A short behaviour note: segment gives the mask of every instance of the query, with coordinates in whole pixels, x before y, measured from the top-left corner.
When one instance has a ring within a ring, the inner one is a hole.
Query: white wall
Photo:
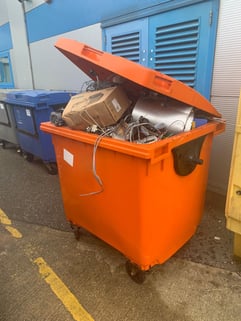
[[[18,1],[9,0],[11,1],[6,1],[10,26],[11,33],[13,45],[14,50],[11,50],[11,57],[12,67],[14,71],[14,82],[16,88],[31,89],[33,88],[32,74],[31,69],[31,62],[29,52],[28,42],[27,38],[25,22],[24,11],[24,5]]]
[[[57,50],[54,46],[58,38],[63,37],[76,40],[85,43],[98,49],[102,49],[102,40],[100,23],[91,26],[49,38],[44,40],[32,43],[30,47],[32,60],[32,65],[34,77],[35,88],[38,89],[72,90],[80,90],[83,82],[89,79],[84,73],[65,57],[62,53]]]
[[[238,103],[241,85],[241,32],[241,1],[233,0],[221,0],[219,18],[214,69],[211,99],[213,104],[222,114],[224,119],[226,119],[226,132],[219,137],[215,137],[212,152],[209,180],[209,187],[212,189],[225,194],[227,190],[233,142],[234,133]]]
[[[0,26],[8,22],[8,15],[6,3],[6,0],[0,0]]]
[[[25,8],[25,12],[27,12],[42,4],[46,3],[46,1],[42,0],[31,0],[29,1],[25,1],[24,4]],[[9,0],[11,1],[17,1],[19,0]],[[6,0],[8,1],[10,1],[8,0]]]

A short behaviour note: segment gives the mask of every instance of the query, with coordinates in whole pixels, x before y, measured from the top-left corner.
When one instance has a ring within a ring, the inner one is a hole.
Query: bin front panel
[[[27,135],[25,133],[21,132],[17,132],[17,136],[21,149],[25,152],[27,152],[41,159],[45,162],[48,163],[52,162],[56,162],[56,158],[54,150],[54,145],[53,147],[51,136],[45,133],[43,133],[38,137]]]
[[[34,115],[32,110],[33,109],[25,106],[15,105],[13,105],[14,114],[16,123],[17,130],[26,134],[27,135],[36,136],[37,138],[38,132],[37,134],[37,129],[35,125]]]
[[[0,139],[4,141],[9,142],[17,146],[19,145],[19,143],[16,132],[16,126],[14,117],[13,112],[11,107],[12,106],[5,103],[0,103]]]
[[[2,102],[0,102],[0,126],[1,124],[3,125],[10,126],[10,121],[7,109],[5,106],[6,105]]]
[[[13,105],[14,113],[16,121],[17,133],[18,138],[21,149],[26,152],[30,153],[37,157],[41,158],[45,162],[55,162],[56,160],[54,149],[52,142],[51,135],[43,132],[40,130],[40,126],[41,122],[49,120],[52,109],[44,109],[40,110],[32,107],[25,106]]]
[[[213,132],[205,137],[200,156],[203,160],[203,164],[196,167],[190,175],[180,176],[175,172],[172,152],[166,158],[152,164],[149,160],[99,147],[96,154],[96,170],[103,183],[103,192],[95,195],[84,196],[82,195],[101,190],[94,177],[92,166],[92,157],[94,145],[66,138],[53,134],[53,141],[55,148],[65,212],[68,220],[77,225],[85,228],[121,252],[145,270],[155,264],[164,262],[180,248],[194,234],[202,215],[209,163],[210,151],[213,136]]]

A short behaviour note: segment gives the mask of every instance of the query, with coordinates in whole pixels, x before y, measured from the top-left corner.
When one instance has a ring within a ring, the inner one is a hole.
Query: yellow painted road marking
[[[61,301],[64,305],[66,309],[70,312],[73,317],[74,320],[79,321],[94,321],[94,320],[89,314],[82,306],[71,292],[59,278],[55,273],[47,264],[44,260],[44,259],[40,257],[33,261],[38,265],[39,269],[39,272],[44,279],[50,286],[52,290],[55,294]]]
[[[0,222],[5,225],[11,225],[11,221],[4,212],[0,209]]]
[[[39,257],[33,262],[39,266],[39,272],[47,283],[49,284],[51,289],[60,300],[72,316],[75,321],[95,321],[86,310],[81,305],[76,298],[55,273],[46,263],[43,258]],[[22,234],[18,230],[12,226],[12,222],[11,221],[4,212],[0,208],[0,222],[11,235],[16,238],[22,238]],[[31,257],[28,258],[32,261]]]
[[[12,222],[11,221],[4,212],[0,209],[0,223],[2,223],[7,231],[14,237],[17,238],[22,238],[22,234],[15,228],[11,226]]]
[[[5,229],[9,231],[12,236],[16,238],[22,238],[22,234],[15,228],[11,226],[5,226]]]

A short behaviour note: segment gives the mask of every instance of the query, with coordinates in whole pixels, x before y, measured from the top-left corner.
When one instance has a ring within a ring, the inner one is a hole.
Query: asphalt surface
[[[73,320],[118,321],[213,321],[241,320],[241,264],[239,259],[233,257],[233,234],[225,228],[225,218],[224,213],[225,197],[207,191],[205,208],[202,221],[196,233],[191,240],[164,264],[154,266],[148,274],[145,282],[141,285],[133,282],[126,272],[125,267],[126,258],[120,253],[83,229],[79,242],[75,239],[72,231],[66,220],[61,197],[61,188],[58,175],[49,175],[43,163],[39,160],[28,162],[11,146],[0,150],[0,207],[2,215],[0,226],[0,321],[63,321]]]

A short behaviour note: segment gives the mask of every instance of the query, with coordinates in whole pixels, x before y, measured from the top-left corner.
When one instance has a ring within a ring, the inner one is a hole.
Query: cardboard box
[[[118,86],[95,91],[82,93],[74,96],[73,95],[63,112],[62,118],[70,128],[75,129],[84,130],[88,127],[92,125],[97,125],[102,128],[111,125],[115,124],[122,116],[131,104],[131,102],[126,95],[122,88]]]

